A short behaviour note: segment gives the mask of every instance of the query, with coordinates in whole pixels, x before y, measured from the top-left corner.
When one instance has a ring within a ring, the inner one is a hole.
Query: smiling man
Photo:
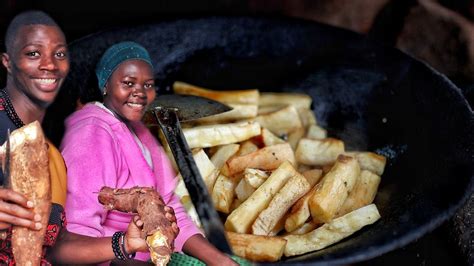
[[[22,126],[23,122],[42,121],[46,109],[54,100],[69,70],[69,59],[67,53],[67,46],[64,34],[55,22],[47,16],[40,13],[30,12],[17,17],[8,28],[5,38],[6,53],[2,53],[2,63],[8,72],[6,87],[1,91],[2,106],[5,112],[0,112],[0,122],[7,125],[1,127],[5,132],[0,132],[2,137],[7,129],[13,130]]]
[[[7,80],[6,87],[0,90],[0,144],[4,142],[8,130],[12,131],[34,121],[42,122],[46,109],[55,99],[63,82],[69,72],[69,62],[66,39],[62,31],[54,21],[46,13],[39,11],[26,11],[16,16],[9,25],[6,35],[6,52],[2,54],[2,63],[7,71]],[[66,168],[62,156],[52,143],[48,143],[48,156],[50,173],[52,206],[48,224],[41,224],[42,216],[34,212],[34,203],[21,194],[11,189],[0,186],[0,265],[26,264],[13,256],[12,244],[12,227],[26,227],[33,230],[46,229],[46,234],[42,243],[42,250],[35,256],[28,250],[19,250],[23,255],[27,251],[30,260],[41,259],[41,265],[62,264],[94,264],[114,259],[118,242],[112,242],[112,237],[87,237],[68,232],[65,227],[66,219],[63,206],[66,200]],[[141,236],[141,228],[143,224],[137,217],[128,224],[126,242],[130,252],[147,249],[146,242]],[[4,181],[3,175],[0,175],[0,181]],[[22,249],[29,248],[25,244]]]

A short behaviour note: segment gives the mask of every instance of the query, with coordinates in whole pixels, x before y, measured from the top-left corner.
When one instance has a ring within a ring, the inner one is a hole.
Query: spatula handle
[[[221,251],[231,255],[233,254],[224,233],[224,228],[217,212],[214,207],[207,189],[201,176],[188,145],[182,132],[176,111],[172,109],[164,108],[155,108],[154,113],[155,117],[167,140],[192,201],[199,217],[208,240]]]

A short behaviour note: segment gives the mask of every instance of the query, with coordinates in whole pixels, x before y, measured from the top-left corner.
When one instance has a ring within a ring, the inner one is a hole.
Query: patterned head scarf
[[[107,81],[112,74],[119,65],[125,61],[135,59],[142,60],[149,64],[153,69],[153,65],[150,58],[149,54],[145,48],[137,43],[129,41],[118,43],[108,48],[103,55],[100,60],[96,68],[96,73],[99,87],[102,92],[104,91],[104,87]]]

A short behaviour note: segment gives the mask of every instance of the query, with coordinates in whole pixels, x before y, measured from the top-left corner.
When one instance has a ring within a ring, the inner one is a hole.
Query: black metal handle
[[[226,253],[232,255],[232,251],[225,236],[224,228],[218,214],[215,209],[206,187],[195,162],[189,147],[182,132],[176,111],[171,109],[158,107],[153,112],[157,121],[167,140],[192,201],[199,217],[208,240],[221,251]]]

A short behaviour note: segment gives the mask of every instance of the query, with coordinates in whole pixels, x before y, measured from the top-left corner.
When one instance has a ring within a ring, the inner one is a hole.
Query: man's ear
[[[5,68],[6,68],[8,73],[11,73],[11,61],[9,55],[6,53],[2,53],[2,63]]]

